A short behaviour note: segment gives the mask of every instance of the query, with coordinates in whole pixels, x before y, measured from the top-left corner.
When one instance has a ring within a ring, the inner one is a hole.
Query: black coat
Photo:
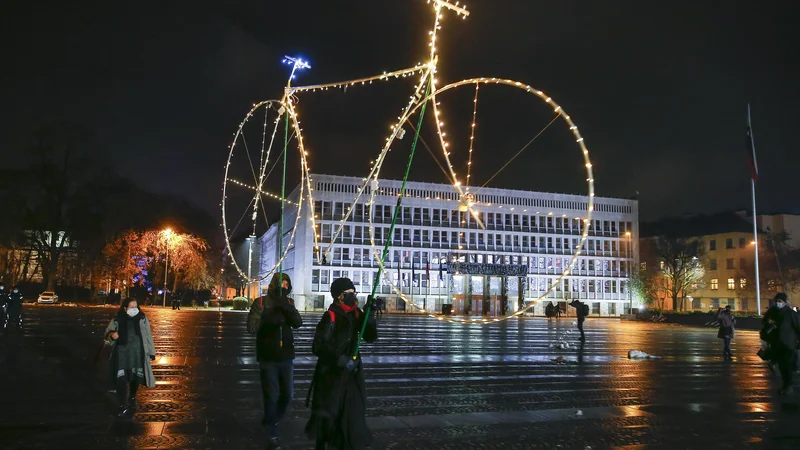
[[[576,309],[577,320],[581,322],[585,320],[586,316],[586,315],[584,311],[584,303],[579,301],[580,300],[575,300],[569,304]]]
[[[306,433],[313,439],[323,439],[334,449],[360,449],[366,447],[371,440],[371,434],[366,424],[366,397],[365,384],[360,353],[357,358],[359,369],[352,374],[344,366],[352,357],[358,337],[365,318],[363,313],[359,308],[347,313],[340,304],[334,303],[324,315],[317,326],[312,349],[318,359],[310,392],[312,413],[306,428]],[[364,332],[363,340],[369,344],[377,340],[377,328],[373,313],[371,313]]]
[[[9,294],[4,290],[0,292],[0,308],[7,305],[9,302]]]
[[[12,292],[8,298],[8,311],[18,312],[22,310],[23,301],[23,297],[21,293],[17,292],[16,294]]]
[[[778,330],[778,343],[787,349],[794,350],[798,348],[798,342],[800,342],[800,316],[792,310],[788,305],[783,308],[781,308],[776,316],[776,322]]]
[[[302,326],[302,319],[291,299],[285,296],[281,297],[276,292],[268,292],[267,296],[256,298],[251,305],[247,321],[247,327],[249,332],[256,335],[257,361],[262,362],[275,362],[295,359],[294,342],[292,328],[296,329]]]

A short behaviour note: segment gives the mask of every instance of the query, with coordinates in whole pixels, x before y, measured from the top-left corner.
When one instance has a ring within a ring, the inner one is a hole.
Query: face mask
[[[135,317],[139,312],[139,309],[137,308],[129,308],[127,311],[127,315],[131,317]]]
[[[13,293],[18,293],[18,291],[19,290],[15,289],[14,288]]]
[[[0,291],[4,290],[4,287],[0,286]]]
[[[355,293],[349,292],[344,294],[344,298],[343,303],[346,305],[351,307],[356,305],[358,301],[357,299],[357,295]]]
[[[785,305],[785,303],[781,302],[779,302],[776,304],[777,308],[783,308]]]

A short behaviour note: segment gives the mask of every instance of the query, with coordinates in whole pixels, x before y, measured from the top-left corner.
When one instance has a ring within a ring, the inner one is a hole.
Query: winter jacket
[[[569,304],[576,309],[576,312],[578,321],[585,321],[586,315],[584,309],[584,307],[585,303],[581,302],[579,300],[575,300]]]
[[[717,319],[720,325],[718,333],[718,338],[734,338],[734,326],[736,322],[735,317],[730,313],[724,311],[720,311],[717,315]]]
[[[139,322],[140,334],[142,340],[144,361],[142,365],[145,377],[145,385],[152,388],[156,385],[151,363],[151,357],[155,357],[156,353],[149,321],[145,315]],[[119,331],[118,317],[114,317],[110,322],[105,331],[105,339],[113,346],[109,366],[109,382],[111,387],[115,388],[117,369],[116,365],[117,351],[116,341],[110,339],[110,333]]]
[[[346,363],[351,360],[360,331],[365,319],[363,312],[357,308],[348,312],[339,303],[334,303],[324,315],[317,326],[312,347],[312,351],[318,358],[310,393],[312,413],[305,431],[312,439],[323,438],[332,448],[343,449],[362,449],[371,441],[371,434],[366,424],[366,397],[365,382],[359,354],[356,360],[358,368],[353,372],[347,370]],[[371,343],[377,341],[377,330],[374,314],[370,313],[363,336],[364,342]]]
[[[778,343],[787,349],[794,350],[798,347],[798,342],[800,342],[800,316],[789,307],[785,306],[779,310],[776,322],[778,329]]]
[[[257,361],[262,362],[275,362],[295,359],[294,342],[292,328],[297,329],[303,325],[302,319],[292,300],[286,296],[281,296],[274,290],[270,290],[267,295],[255,299],[250,308],[247,321],[248,332],[256,335]]]
[[[0,292],[0,308],[4,307],[5,306],[9,303],[9,294],[4,290]]]
[[[12,292],[8,297],[8,305],[7,307],[9,311],[14,311],[16,312],[21,311],[23,302],[23,296],[20,292],[14,293]]]

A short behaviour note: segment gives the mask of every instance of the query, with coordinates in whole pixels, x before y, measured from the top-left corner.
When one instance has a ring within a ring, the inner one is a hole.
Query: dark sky
[[[473,0],[467,3],[473,15],[464,21],[446,13],[441,43],[440,84],[475,76],[495,76],[520,80],[548,93],[567,110],[580,127],[592,152],[598,195],[630,197],[639,192],[642,221],[687,212],[711,212],[749,206],[749,186],[744,147],[746,107],[750,101],[761,176],[758,187],[760,210],[800,210],[797,182],[798,149],[795,138],[800,111],[800,16],[790,1],[675,1]],[[94,136],[86,151],[152,190],[185,196],[217,215],[227,147],[236,128],[254,101],[280,97],[289,69],[280,63],[284,54],[306,56],[314,68],[299,75],[298,84],[335,81],[407,67],[425,59],[432,14],[424,0],[169,1],[35,2],[12,1],[2,5],[2,41],[0,155],[6,165],[20,161],[12,156],[30,142],[30,131],[40,124],[65,119],[90,129]],[[413,85],[407,80],[338,92],[300,94],[300,110],[313,171],[364,176]],[[547,111],[525,95],[498,88],[480,101],[473,179],[484,180],[549,121]],[[578,150],[559,122],[493,182],[498,187],[586,193]],[[453,158],[464,167],[473,91],[465,88],[442,102],[454,141]],[[416,180],[445,181],[429,155],[421,149],[412,176]],[[406,150],[398,146],[385,175],[400,178]]]

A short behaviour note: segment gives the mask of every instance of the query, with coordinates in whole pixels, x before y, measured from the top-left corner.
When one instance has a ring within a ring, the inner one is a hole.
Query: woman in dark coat
[[[732,355],[730,347],[730,343],[734,336],[734,328],[736,321],[731,311],[730,304],[724,310],[720,309],[717,314],[717,319],[720,325],[717,338],[723,339],[724,346],[723,351],[723,359],[727,361],[732,361]]]
[[[378,338],[373,304],[368,319],[358,307],[354,284],[348,278],[339,278],[331,284],[331,293],[334,301],[317,326],[312,351],[318,358],[310,393],[312,413],[305,430],[311,439],[315,439],[317,450],[328,448],[340,450],[363,449],[371,442],[371,433],[366,424],[366,393],[360,353],[356,359],[352,358],[364,320],[367,320],[363,339],[370,344]]]
[[[109,364],[109,381],[118,394],[119,408],[117,415],[121,417],[133,413],[136,408],[136,395],[139,385],[154,387],[155,383],[151,362],[155,359],[155,348],[149,322],[144,313],[139,310],[137,301],[132,298],[123,300],[117,315],[110,322],[106,329],[105,338],[113,347]]]

